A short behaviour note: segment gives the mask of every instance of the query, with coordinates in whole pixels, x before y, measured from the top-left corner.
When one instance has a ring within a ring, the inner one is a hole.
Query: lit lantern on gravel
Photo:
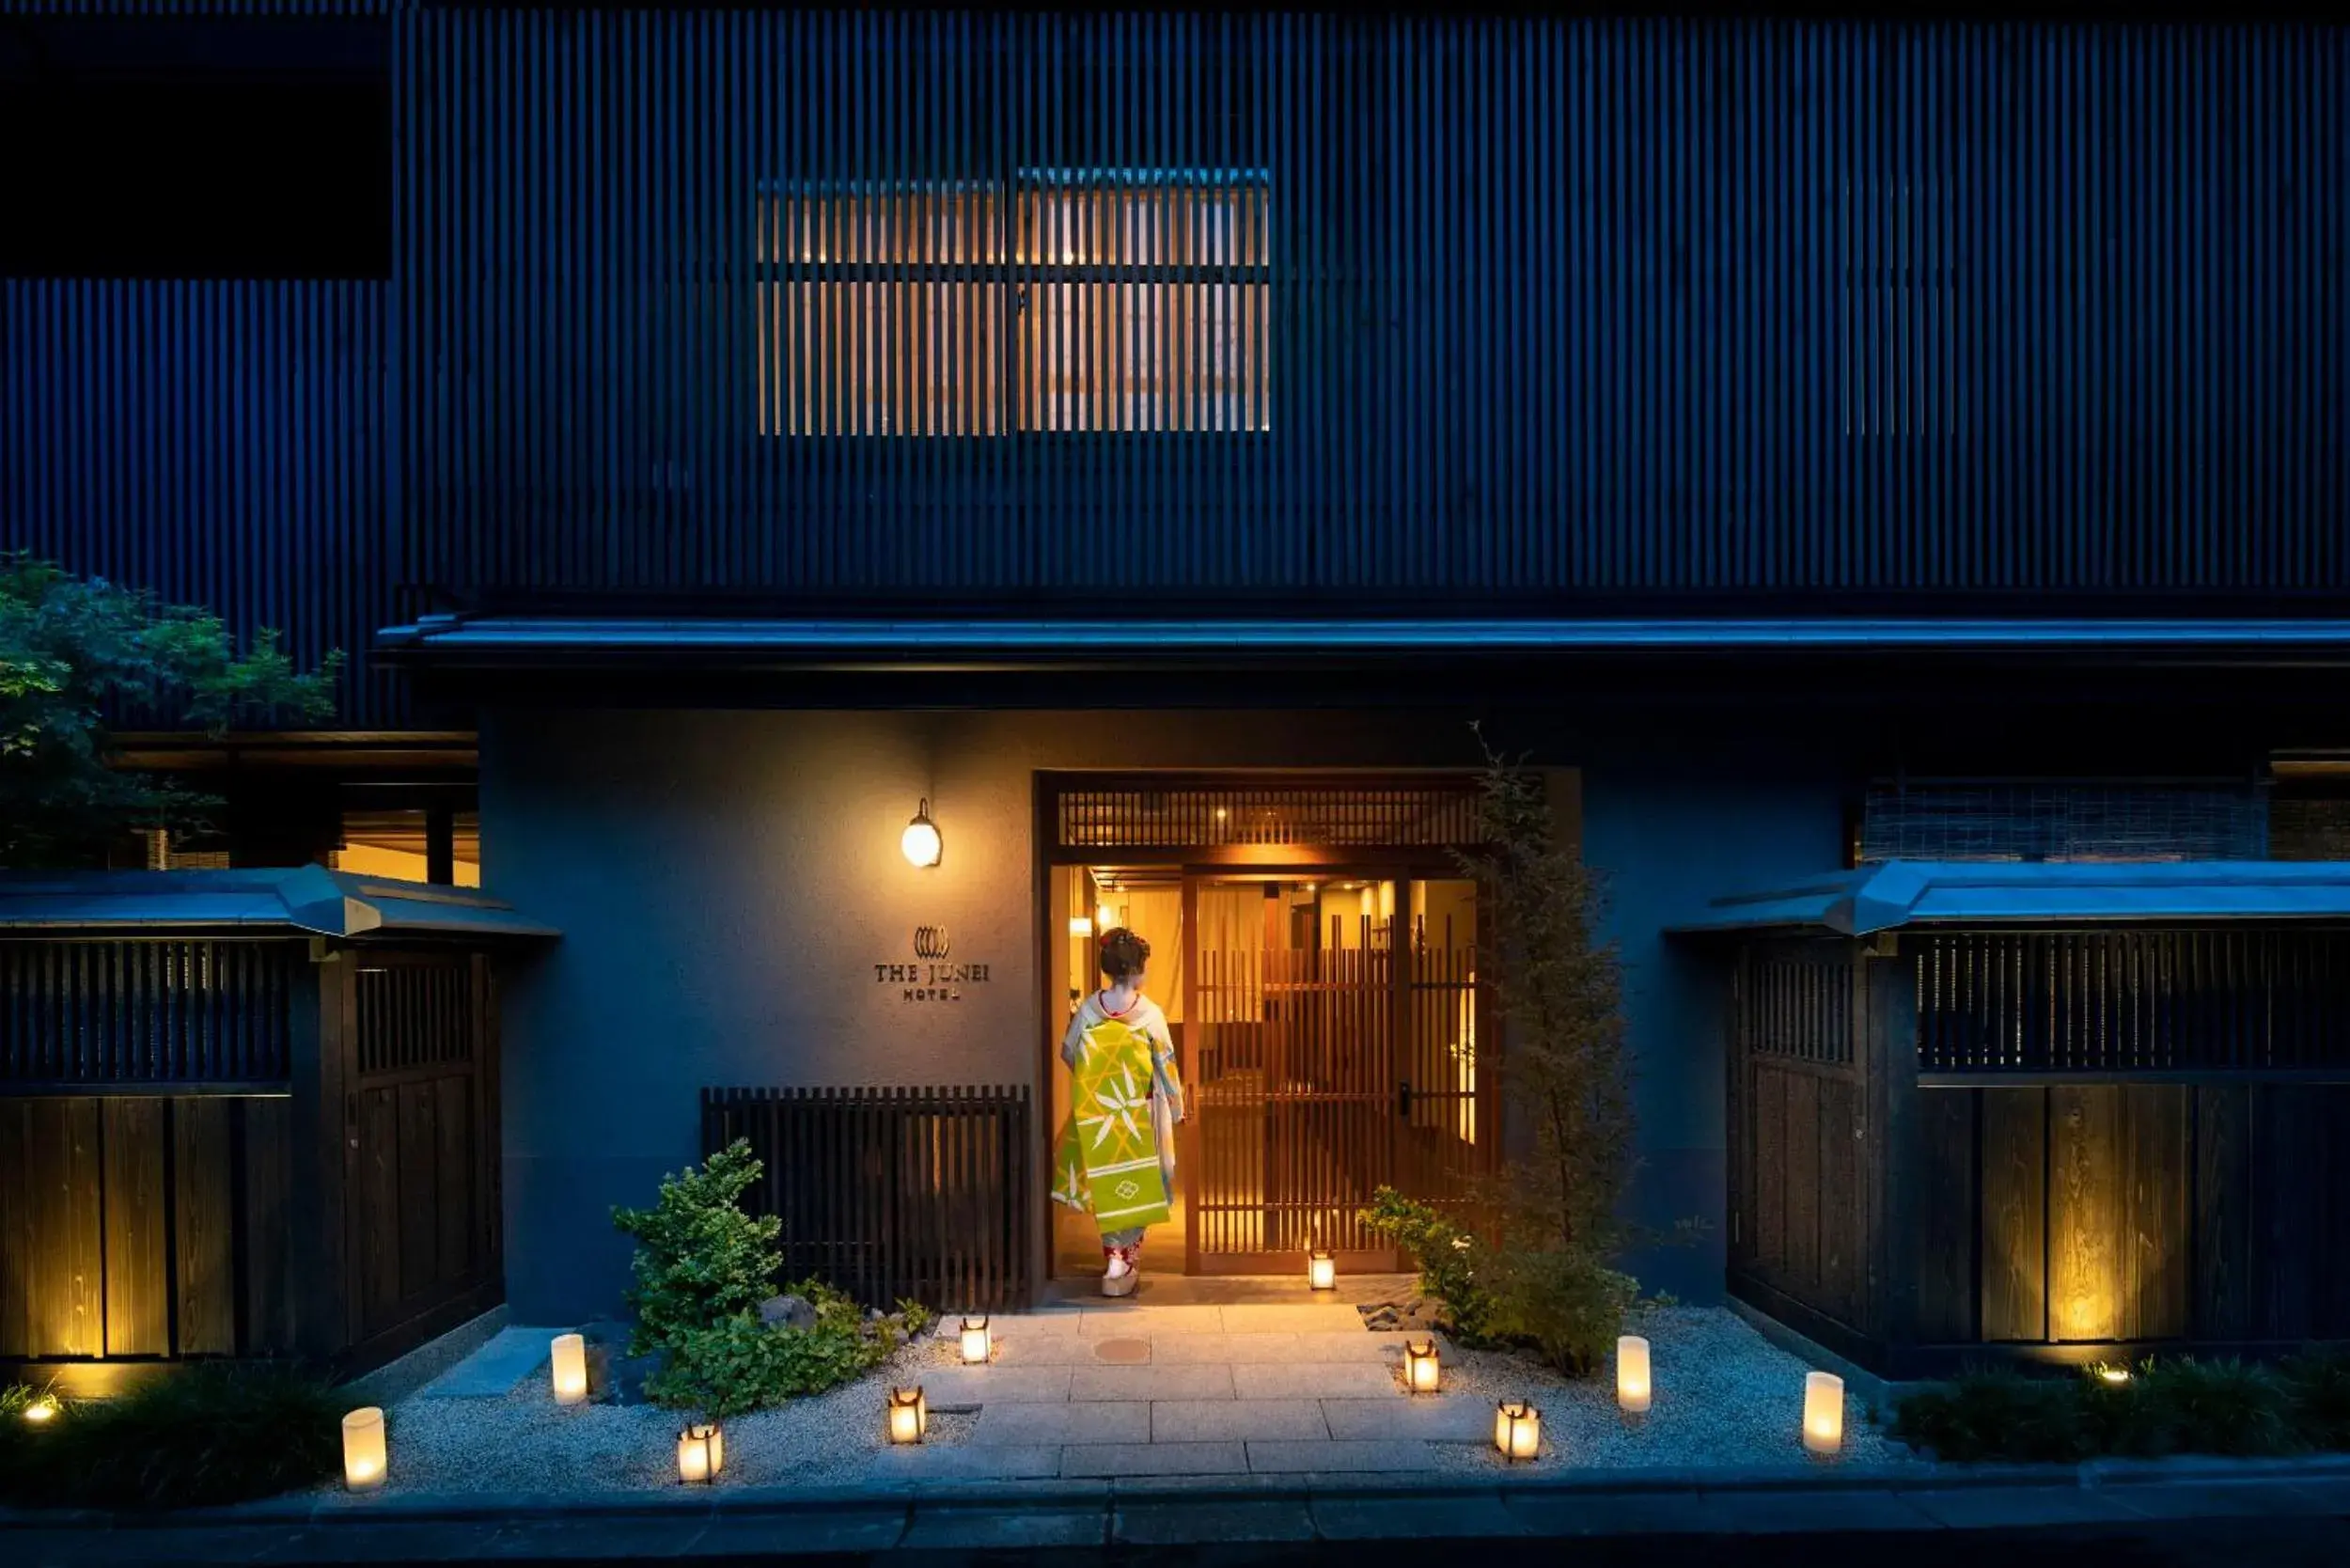
[[[1317,1247],[1308,1252],[1308,1273],[1309,1288],[1314,1291],[1334,1291],[1336,1287],[1335,1258],[1327,1249]]]
[[[1816,1370],[1807,1374],[1803,1423],[1804,1447],[1815,1455],[1833,1455],[1841,1451],[1843,1436],[1844,1412],[1844,1387],[1841,1376]]]
[[[1404,1347],[1405,1388],[1412,1393],[1435,1392],[1439,1389],[1440,1369],[1437,1346],[1433,1339],[1406,1341]]]
[[[1504,1400],[1498,1403],[1495,1431],[1496,1449],[1510,1460],[1533,1459],[1538,1456],[1540,1444],[1540,1414],[1530,1402]]]
[[[346,1490],[352,1492],[366,1492],[380,1488],[386,1481],[387,1467],[384,1418],[382,1408],[370,1406],[352,1410],[341,1419]]]
[[[581,1403],[588,1398],[588,1388],[584,1337],[577,1333],[568,1333],[555,1337],[551,1346],[551,1372],[554,1398],[560,1406]]]
[[[1622,1336],[1618,1340],[1617,1359],[1617,1382],[1620,1409],[1629,1414],[1645,1414],[1651,1407],[1653,1391],[1650,1341],[1640,1336]]]
[[[960,1341],[962,1361],[967,1365],[984,1364],[989,1361],[993,1348],[988,1318],[982,1315],[976,1317],[964,1317],[961,1320]]]
[[[681,1483],[706,1484],[713,1481],[722,1470],[724,1460],[722,1429],[714,1423],[689,1425],[679,1434],[677,1452]]]
[[[921,1443],[927,1433],[927,1403],[922,1387],[917,1386],[912,1388],[892,1388],[888,1397],[887,1415],[889,1442],[900,1445]]]

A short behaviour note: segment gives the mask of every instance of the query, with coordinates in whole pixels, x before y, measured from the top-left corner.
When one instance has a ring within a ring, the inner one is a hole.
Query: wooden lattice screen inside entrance
[[[1322,848],[1435,848],[1474,843],[1478,839],[1477,791],[1472,781],[1445,781],[1393,786],[1325,787],[1203,785],[1152,788],[1062,788],[1056,801],[1057,839],[1063,850],[1125,850],[1296,845]]]

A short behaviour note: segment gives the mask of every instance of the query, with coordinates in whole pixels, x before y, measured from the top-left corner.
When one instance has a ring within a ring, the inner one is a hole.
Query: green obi
[[[1150,1037],[1115,1020],[1105,1020],[1088,1029],[1073,1071],[1073,1112],[1059,1137],[1052,1199],[1078,1212],[1090,1212],[1102,1232],[1146,1227],[1169,1218],[1169,1200],[1152,1115],[1153,1063]]]

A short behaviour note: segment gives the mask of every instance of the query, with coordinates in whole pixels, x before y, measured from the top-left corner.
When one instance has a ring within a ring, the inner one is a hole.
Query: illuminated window
[[[1020,431],[1254,431],[1267,429],[1267,188],[1261,175],[1232,171],[1026,172],[1010,181],[776,185],[761,193],[758,243],[763,298],[759,316],[761,431],[795,435],[993,435]]]

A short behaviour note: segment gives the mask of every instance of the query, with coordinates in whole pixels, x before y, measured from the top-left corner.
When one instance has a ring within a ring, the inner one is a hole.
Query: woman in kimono
[[[1163,1187],[1153,1212],[1164,1213],[1166,1198],[1171,1197],[1175,1163],[1173,1128],[1184,1120],[1183,1094],[1177,1072],[1174,1043],[1162,1010],[1142,993],[1151,948],[1145,939],[1131,930],[1117,927],[1101,934],[1098,943],[1098,965],[1104,984],[1083,1001],[1066,1031],[1059,1053],[1065,1065],[1075,1074],[1090,1051],[1118,1049],[1138,1036],[1147,1045],[1149,1063],[1149,1117]],[[1105,1264],[1101,1289],[1104,1296],[1131,1295],[1138,1281],[1138,1255],[1145,1234],[1145,1225],[1111,1228],[1102,1193],[1088,1192],[1088,1203],[1101,1224]]]

